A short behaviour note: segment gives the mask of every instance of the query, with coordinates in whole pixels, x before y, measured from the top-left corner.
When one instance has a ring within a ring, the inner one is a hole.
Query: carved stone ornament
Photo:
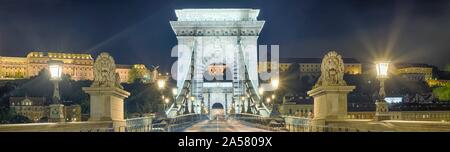
[[[116,67],[115,62],[112,56],[105,52],[102,52],[96,59],[93,68],[94,77],[94,81],[91,86],[92,87],[117,87],[121,89],[123,89],[123,88],[120,84],[120,80],[119,76],[116,72]]]
[[[321,76],[320,76],[318,81],[315,85],[314,88],[316,88],[322,86],[342,86],[347,85],[343,78],[344,74],[344,64],[341,55],[334,51],[331,51],[326,54],[322,61],[321,68]]]

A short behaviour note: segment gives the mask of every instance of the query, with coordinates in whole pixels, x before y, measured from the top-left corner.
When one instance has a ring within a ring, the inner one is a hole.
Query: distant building
[[[0,80],[19,79],[32,77],[38,75],[41,70],[49,68],[47,62],[50,60],[59,60],[64,62],[63,69],[63,73],[68,75],[74,80],[93,80],[93,68],[94,60],[90,54],[83,54],[61,53],[39,52],[29,52],[26,57],[8,57],[0,56]],[[145,65],[139,64],[131,65],[117,65],[116,70],[119,74],[120,80],[123,84],[129,81],[129,73],[132,68],[137,68],[139,72],[141,77],[145,77],[145,73],[149,73]]]
[[[17,114],[24,116],[28,118],[34,122],[39,122],[42,118],[47,117],[48,119],[49,109],[47,106],[49,104],[47,103],[45,98],[43,97],[10,97],[9,101],[10,103],[10,109],[14,110]]]
[[[30,119],[31,121],[36,122],[42,122],[43,120],[44,119],[49,117],[50,113],[50,109],[48,105],[50,104],[46,99],[45,97],[10,97],[9,101],[10,105],[10,109],[14,110],[17,114],[24,116]],[[81,106],[79,105],[71,105],[69,106],[64,106],[64,115],[66,119],[66,123],[67,122],[81,121]]]
[[[305,97],[301,96],[287,96],[283,97],[283,103],[279,106],[279,110],[282,115],[291,116],[306,117],[310,117],[312,114],[314,109],[313,106],[313,98],[308,96]]]
[[[309,76],[315,79],[319,77],[321,72],[321,67],[322,59],[320,58],[280,58],[279,63],[279,68],[280,72],[282,72],[287,71],[292,64],[298,64],[299,66],[299,71],[301,76]],[[345,73],[355,75],[362,74],[362,64],[357,60],[353,58],[343,58],[344,64],[344,69]],[[271,69],[272,67],[270,63],[270,61],[262,61],[264,62],[259,62],[258,70],[259,74],[267,69]]]
[[[413,81],[425,81],[432,80],[433,78],[433,66],[426,64],[406,63],[398,63],[394,65],[395,73],[396,74],[406,79]]]

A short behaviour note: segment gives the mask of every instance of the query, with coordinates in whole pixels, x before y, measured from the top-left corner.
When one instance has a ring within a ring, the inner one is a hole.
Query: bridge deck
[[[206,120],[201,122],[200,122],[184,130],[186,132],[267,132],[269,131],[265,130],[249,126],[235,120]]]

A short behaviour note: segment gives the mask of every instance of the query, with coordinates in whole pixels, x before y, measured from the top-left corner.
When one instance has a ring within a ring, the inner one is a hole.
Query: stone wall
[[[101,121],[99,122],[80,122],[58,123],[39,123],[17,124],[10,124],[0,125],[0,132],[79,132],[107,130],[113,126],[112,122],[108,121]]]
[[[417,121],[443,121],[445,122],[450,121],[450,111],[401,111],[395,112],[388,112],[391,116],[391,120],[398,120]],[[375,112],[348,112],[348,119],[373,119]]]

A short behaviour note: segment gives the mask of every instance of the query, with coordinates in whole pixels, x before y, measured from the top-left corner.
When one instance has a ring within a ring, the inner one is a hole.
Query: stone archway
[[[215,120],[216,119],[221,120],[225,119],[225,108],[223,104],[221,103],[214,103],[211,108],[210,114],[211,120]]]

